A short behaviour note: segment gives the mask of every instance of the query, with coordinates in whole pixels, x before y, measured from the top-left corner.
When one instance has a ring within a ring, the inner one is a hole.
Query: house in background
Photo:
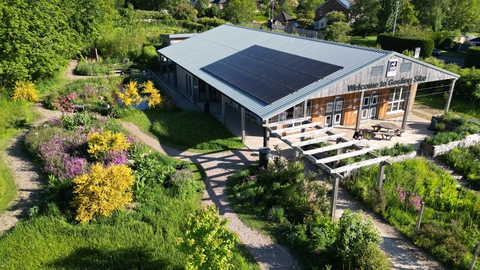
[[[186,97],[193,103],[208,103],[217,102],[221,104],[221,121],[225,123],[226,105],[230,106],[239,111],[242,119],[241,130],[245,135],[245,120],[247,116],[259,125],[268,125],[287,126],[296,121],[302,125],[306,121],[314,123],[322,127],[344,126],[355,125],[357,130],[361,121],[373,119],[385,119],[392,116],[403,116],[402,129],[404,129],[415,98],[418,84],[436,81],[443,81],[450,86],[449,97],[446,104],[447,112],[455,84],[459,75],[396,52],[331,42],[224,24],[183,41],[173,46],[162,48],[158,52],[163,62],[171,61],[172,65],[161,65],[163,75]],[[264,145],[269,136],[264,135]]]
[[[297,25],[297,20],[292,17],[286,13],[284,11],[273,18],[273,23],[277,25],[282,25],[288,27],[296,27]]]
[[[215,5],[220,9],[222,10],[223,9],[225,4],[227,1],[225,0],[210,0],[209,3],[209,7],[213,6],[214,5]]]
[[[353,2],[355,0],[326,0],[326,1],[315,9],[314,25],[314,29],[316,30],[320,30],[324,28],[326,28],[327,24],[326,14],[333,11],[337,11],[345,13],[347,15],[349,8]]]
[[[475,37],[477,38],[470,39],[469,43],[473,46],[480,46],[480,37]]]

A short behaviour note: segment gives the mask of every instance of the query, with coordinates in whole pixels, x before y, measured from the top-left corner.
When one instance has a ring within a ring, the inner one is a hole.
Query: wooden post
[[[376,194],[374,200],[373,207],[373,211],[375,211],[380,195],[383,183],[383,181],[385,177],[384,170],[385,166],[385,162],[382,161],[379,166],[379,172],[377,178],[377,189]]]
[[[226,117],[225,99],[225,97],[222,93],[221,97],[221,101],[222,115],[222,121],[221,121],[223,125],[225,125]]]
[[[263,147],[269,147],[269,142],[270,132],[268,128],[267,127],[263,127]]]
[[[451,84],[452,83],[450,87],[448,98],[445,106],[445,112],[446,114],[449,110],[450,105],[453,94],[454,87],[457,80],[458,79],[452,79],[452,80]]]
[[[416,223],[414,233],[412,238],[415,239],[417,234],[420,227],[421,221],[422,218],[425,205],[425,204],[426,203],[422,202],[419,215]]]
[[[245,136],[246,138],[245,133],[245,109],[242,105],[241,110],[241,136],[242,142],[245,142]]]
[[[361,94],[358,106],[357,113],[357,117],[356,122],[355,131],[358,132],[360,128],[360,124],[361,118],[362,110],[364,95],[364,91],[362,91]]]
[[[472,261],[469,267],[469,270],[473,270],[474,269],[477,257],[479,255],[480,249],[480,241],[479,244],[478,244],[475,252],[473,256]]]
[[[332,221],[333,222],[335,218],[336,206],[337,198],[338,194],[339,178],[340,177],[335,177],[333,188],[332,199],[331,209]]]

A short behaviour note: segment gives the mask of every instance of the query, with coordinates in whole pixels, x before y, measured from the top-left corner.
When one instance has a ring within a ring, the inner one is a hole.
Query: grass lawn
[[[478,107],[478,102],[472,101],[467,101],[459,97],[453,96],[450,106],[449,111],[463,116],[474,117],[472,118],[480,119],[480,110]],[[443,110],[445,107],[446,101],[442,95],[430,95],[432,96],[427,96],[415,99],[415,102],[435,108]]]
[[[461,53],[457,51],[443,50],[442,51],[442,56],[458,58],[464,59],[466,54],[465,53]]]
[[[159,109],[148,109],[150,110],[140,111],[134,114],[124,118],[122,120],[134,123],[144,132],[158,138],[162,144],[184,151],[189,151],[205,153],[237,149],[244,147],[244,145],[239,138],[234,135],[223,125],[212,116],[200,112],[190,111],[183,111],[169,112]]]
[[[377,36],[368,36],[364,37],[358,36],[352,36],[349,44],[362,46],[369,47],[374,47],[376,46],[376,42]]]

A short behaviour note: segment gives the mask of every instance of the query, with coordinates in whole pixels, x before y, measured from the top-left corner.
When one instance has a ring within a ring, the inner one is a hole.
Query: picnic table
[[[372,126],[374,132],[378,132],[382,129],[385,129],[387,134],[392,132],[389,131],[392,130],[393,130],[393,134],[399,136],[401,136],[401,132],[402,134],[404,131],[394,123],[390,122],[380,122],[380,123],[373,125]],[[381,132],[384,133],[386,132]]]

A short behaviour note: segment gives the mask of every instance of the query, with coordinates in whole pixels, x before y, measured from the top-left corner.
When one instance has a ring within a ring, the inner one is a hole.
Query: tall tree
[[[400,25],[417,25],[421,22],[418,20],[418,16],[419,12],[414,8],[410,1],[406,1],[404,4],[399,7],[399,11],[397,19],[397,24]]]
[[[325,39],[327,40],[344,43],[348,43],[350,40],[350,36],[348,36],[352,29],[346,21],[346,15],[342,12],[337,11],[333,11],[326,14],[326,19],[327,17],[328,24],[325,30]]]
[[[422,25],[431,27],[433,31],[437,31],[442,30],[443,24],[442,26],[443,21],[446,17],[448,10],[450,2],[458,2],[451,0],[411,0],[411,2],[415,8],[419,13],[418,19]]]
[[[352,26],[354,30],[357,34],[366,35],[370,32],[378,29],[378,14],[381,9],[381,5],[380,0],[357,0],[350,6],[350,15],[352,20],[354,20]]]
[[[196,0],[195,5],[195,9],[197,9],[199,18],[200,17],[202,17],[206,16],[206,10],[208,9],[209,1],[210,0]]]
[[[67,63],[66,59],[79,50],[73,41],[75,38],[71,29],[68,24],[68,18],[66,13],[61,8],[59,0],[5,0],[0,3],[0,75],[1,85],[10,84],[18,80],[30,80],[51,77],[63,67]]]
[[[480,0],[457,0],[449,2],[449,7],[444,22],[444,28],[451,31],[458,30],[462,32],[465,32],[470,30],[474,30],[475,26],[480,23]]]
[[[224,11],[224,19],[232,23],[237,24],[244,22],[248,22],[253,20],[253,16],[256,9],[255,0],[230,0],[227,4]]]
[[[379,32],[384,32],[392,30],[394,22],[397,2],[399,2],[399,6],[401,5],[400,1],[396,0],[381,0],[380,5],[381,3],[381,8],[378,13],[377,18],[378,16],[378,28]],[[401,1],[402,3],[403,5],[403,1]]]

